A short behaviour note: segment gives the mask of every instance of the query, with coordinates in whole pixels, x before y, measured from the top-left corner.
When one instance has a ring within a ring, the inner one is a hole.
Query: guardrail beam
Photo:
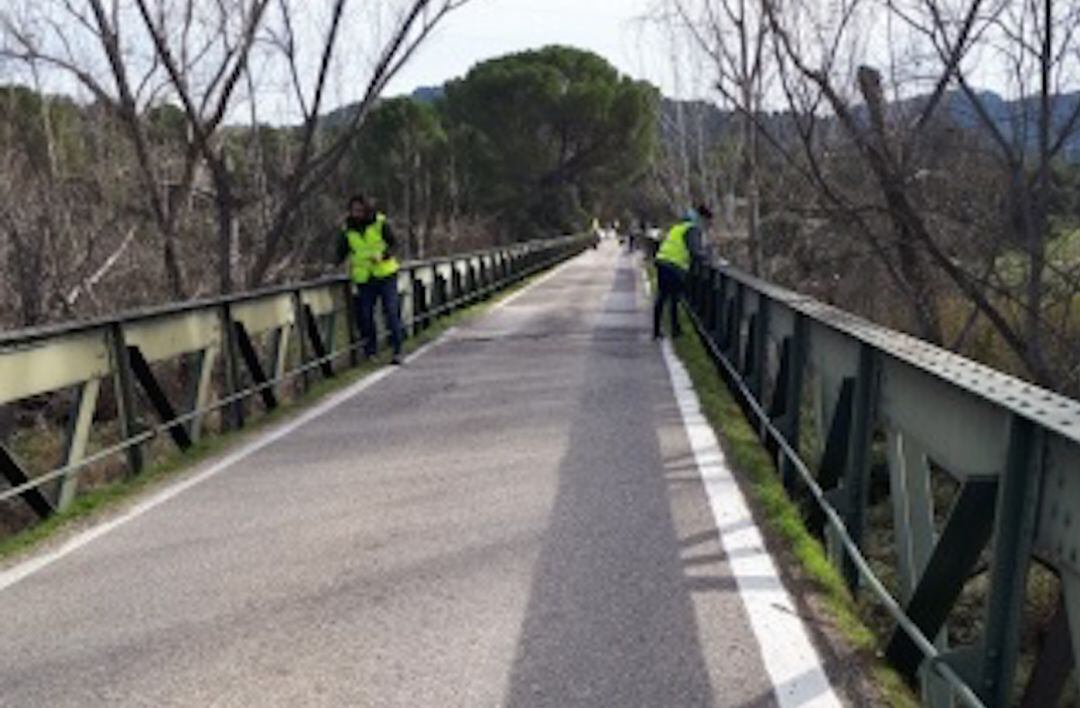
[[[261,387],[259,393],[266,410],[274,410],[278,404],[274,391],[268,385],[268,378],[253,344],[243,323],[237,321],[233,323],[240,354],[255,385]]]
[[[994,519],[993,509],[998,487],[997,480],[969,478],[964,484],[949,516],[948,521],[906,609],[906,613],[926,636],[935,637],[944,626],[947,616],[954,605],[991,535]],[[893,666],[903,675],[913,678],[923,659],[922,653],[908,635],[898,627],[886,647],[885,655]]]
[[[135,378],[139,383],[162,423],[167,424],[177,418],[177,414],[167,396],[157,381],[148,363],[137,346],[128,346],[127,350],[132,372]],[[192,446],[192,442],[184,425],[178,423],[173,423],[166,428],[177,447],[185,451]]]
[[[1037,661],[1021,702],[1021,708],[1042,708],[1059,705],[1068,679],[1075,665],[1075,659],[1069,625],[1069,618],[1062,594],[1059,598],[1058,606],[1047,626],[1046,633],[1041,644]]]
[[[66,466],[71,466],[83,459],[87,448],[89,436],[100,391],[101,380],[96,378],[89,380],[80,387],[76,396],[69,419],[64,460]],[[78,474],[70,473],[61,478],[57,499],[56,508],[60,511],[66,510],[74,500],[78,486]]]
[[[1010,427],[1007,460],[998,495],[986,623],[981,693],[988,705],[1003,708],[1009,705],[1019,646],[1019,635],[1038,510],[1043,461],[1043,430],[1025,418],[1013,416]]]
[[[31,478],[15,457],[4,445],[0,443],[0,472],[12,488],[28,483]],[[20,496],[23,500],[40,519],[46,519],[54,513],[54,507],[39,488],[34,488],[22,492]]]
[[[117,404],[117,414],[120,425],[121,440],[129,440],[138,433],[138,426],[130,359],[121,324],[117,322],[109,325],[109,345],[114,375],[115,397]],[[141,473],[143,466],[143,458],[141,445],[136,443],[128,446],[126,450],[129,477]]]

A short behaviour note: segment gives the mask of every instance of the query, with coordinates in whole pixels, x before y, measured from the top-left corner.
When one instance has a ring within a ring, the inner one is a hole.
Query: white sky
[[[644,19],[656,0],[473,0],[449,16],[432,37],[388,87],[388,95],[408,93],[417,87],[439,85],[449,79],[464,75],[476,62],[513,52],[559,44],[590,50],[604,57],[623,73],[658,84],[667,95],[689,95],[691,89],[676,86],[671,76],[670,57],[666,48],[655,46],[656,34]]]

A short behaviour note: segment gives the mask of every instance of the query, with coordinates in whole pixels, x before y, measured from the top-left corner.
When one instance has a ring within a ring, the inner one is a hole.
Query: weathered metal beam
[[[30,477],[14,456],[4,445],[0,444],[0,472],[12,487],[23,485],[30,481]],[[19,495],[40,519],[46,519],[54,513],[54,508],[40,488],[30,488]]]
[[[121,324],[117,322],[109,326],[109,342],[114,378],[115,396],[117,403],[117,412],[122,440],[129,440],[135,436],[138,431],[138,422],[135,408],[134,385],[128,349]],[[125,449],[128,462],[128,475],[133,476],[139,474],[143,468],[143,458],[141,444],[132,444]]]
[[[220,349],[216,346],[212,346],[200,353],[198,359],[196,388],[192,403],[192,411],[204,411],[208,409],[211,399],[214,367],[219,356]],[[197,414],[191,420],[188,426],[189,434],[193,442],[200,440],[204,426],[205,414]]]
[[[930,486],[930,470],[924,453],[910,437],[889,426],[886,431],[886,459],[890,477],[890,498],[893,510],[893,525],[897,557],[897,573],[900,590],[900,599],[905,602],[910,599],[932,551],[935,537],[933,513],[933,498]]]
[[[353,367],[357,366],[361,361],[360,342],[360,336],[357,316],[358,312],[354,284],[348,280],[344,285],[343,299],[345,306],[347,340],[349,344],[349,364]]]
[[[759,389],[754,387],[753,383],[756,373],[755,343],[757,338],[758,324],[758,315],[756,312],[749,315],[747,322],[747,331],[745,340],[742,344],[740,372],[754,398],[759,398]]]
[[[818,482],[826,494],[838,489],[840,480],[844,475],[848,457],[849,441],[851,436],[855,379],[851,376],[842,381],[837,402],[833,410],[818,471]],[[816,504],[809,512],[807,524],[812,533],[820,537],[824,534],[825,514]]]
[[[770,322],[770,300],[758,292],[754,322],[755,326],[750,342],[752,349],[753,368],[749,380],[750,389],[759,401],[763,401],[765,394],[765,383],[768,376],[768,346]]]
[[[125,324],[124,329],[126,345],[138,347],[143,357],[149,362],[156,362],[174,358],[183,354],[202,350],[220,341],[221,334],[215,314],[213,310],[193,310],[162,315]]]
[[[69,420],[64,461],[65,466],[75,465],[84,458],[100,391],[101,380],[94,377],[79,387]],[[76,495],[79,476],[78,472],[68,472],[60,481],[56,507],[60,512],[70,507]]]
[[[1051,619],[1046,626],[1046,631],[1041,643],[1036,663],[1021,702],[1021,708],[1042,708],[1059,705],[1068,679],[1075,666],[1075,659],[1069,625],[1069,618],[1063,599],[1059,597],[1058,606]]]
[[[236,320],[233,324],[239,351],[255,385],[262,387],[259,392],[266,410],[273,410],[277,407],[278,403],[272,387],[266,385],[269,381],[255,348],[243,323]]]
[[[717,271],[716,280],[711,297],[713,301],[713,322],[709,332],[714,341],[722,348],[724,336],[727,311],[726,288],[726,280],[721,271]]]
[[[737,298],[726,298],[725,305],[725,323],[722,339],[720,343],[721,349],[729,359],[737,350],[737,343],[740,324],[738,320],[739,315],[738,310]]]
[[[998,486],[996,480],[971,478],[965,482],[921,579],[906,607],[906,613],[927,637],[937,636],[970,575],[991,534],[994,518],[993,508]],[[905,632],[897,628],[887,646],[885,654],[890,663],[903,675],[913,678],[923,658],[922,654]]]
[[[845,526],[854,543],[862,550],[866,521],[865,517],[871,472],[871,447],[876,423],[880,375],[879,358],[876,349],[868,345],[863,345],[860,352],[858,372],[854,391],[851,434],[843,485],[846,491]],[[859,579],[859,573],[853,562],[845,555],[842,572],[850,587],[855,587]]]
[[[425,320],[427,311],[425,284],[420,278],[412,278],[413,316],[410,327],[414,336],[424,329],[426,326]]]
[[[801,435],[804,380],[808,339],[808,324],[805,317],[800,314],[795,316],[792,335],[789,340],[787,370],[784,379],[784,417],[781,427],[781,431],[796,453],[801,451]],[[786,488],[794,490],[797,474],[791,461],[785,457],[781,469],[782,480]]]
[[[1017,658],[1019,653],[1020,629],[1041,489],[1043,458],[1043,429],[1026,419],[1014,415],[1010,425],[1008,453],[997,501],[989,595],[986,617],[982,683],[977,689],[989,706],[1003,708],[1010,704]]]
[[[788,391],[792,352],[792,337],[786,337],[781,341],[778,371],[772,387],[772,394],[768,409],[769,418],[773,421],[779,421],[788,411]]]
[[[185,426],[181,423],[169,423],[178,417],[174,408],[158,382],[145,358],[138,347],[132,345],[127,348],[132,372],[139,383],[162,423],[167,425],[166,430],[177,446],[182,450],[186,450],[191,447],[192,442]]]
[[[327,348],[319,331],[318,324],[310,306],[304,304],[304,320],[307,337],[315,356],[315,360],[321,360],[319,367],[321,372],[325,378],[331,378],[334,374],[332,363],[325,358],[328,356]]]
[[[55,340],[37,341],[27,345],[0,351],[0,405],[32,396],[82,384],[86,380],[108,376],[111,372],[107,330],[100,330],[61,335]]]
[[[239,359],[239,347],[234,329],[231,305],[224,302],[219,309],[219,324],[222,334],[222,348],[225,397],[232,397],[237,395],[242,389],[240,376]],[[226,428],[237,430],[243,427],[245,415],[244,406],[245,400],[237,398],[226,406],[226,414],[223,419]]]

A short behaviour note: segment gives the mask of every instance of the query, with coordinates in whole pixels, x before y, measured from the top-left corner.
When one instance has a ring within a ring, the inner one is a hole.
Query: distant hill
[[[411,97],[415,100],[422,103],[434,103],[442,99],[445,95],[445,86],[441,85],[440,86],[420,87],[416,89],[411,93]]]
[[[339,127],[352,121],[360,103],[354,102],[336,109],[326,114],[321,121],[321,126],[326,129],[331,129]],[[441,99],[445,94],[445,86],[435,86],[431,87],[420,87],[416,89],[408,96],[414,100],[423,103],[433,103]]]
[[[733,112],[720,109],[714,104],[700,100],[686,101],[664,98],[661,105],[661,138],[665,141],[674,141],[678,133],[680,116],[686,130],[695,138],[699,129],[708,143],[721,141],[727,130],[735,128]],[[1022,135],[1030,150],[1037,145],[1037,128],[1038,98],[1032,98],[1022,101],[1010,101],[991,91],[985,91],[978,94],[982,104],[998,129],[1011,140]],[[966,95],[960,92],[951,92],[946,96],[943,106],[951,120],[964,129],[981,130],[983,126],[974,105]],[[1080,103],[1080,92],[1056,95],[1052,125],[1061,127]],[[350,104],[326,114],[323,120],[323,126],[330,128],[342,125],[353,118],[358,104]],[[445,97],[445,86],[423,86],[414,90],[409,96],[418,102],[433,103]],[[1067,160],[1080,162],[1080,130],[1066,142],[1062,150],[1062,157]],[[778,133],[789,132],[791,124],[790,116],[784,111],[769,114],[767,120]],[[911,99],[904,108],[916,108],[926,97]]]
[[[1011,141],[1026,143],[1027,150],[1034,150],[1038,144],[1038,131],[1039,99],[1035,96],[1022,101],[1006,101],[994,92],[985,91],[978,94],[980,102],[1000,132]],[[948,108],[951,118],[962,128],[981,128],[982,124],[974,103],[964,94],[955,91],[948,96]],[[1051,118],[1052,136],[1056,134],[1076,110],[1080,101],[1080,92],[1054,95]],[[1068,139],[1062,149],[1062,158],[1071,161],[1080,161],[1080,131],[1074,131],[1073,135]]]
[[[701,101],[680,101],[664,98],[661,108],[661,130],[663,140],[674,140],[676,136],[680,109],[686,130],[695,138],[699,121],[706,140],[715,141],[722,139],[726,130],[735,128],[737,124],[733,124],[734,112],[722,110],[713,104]],[[990,90],[978,93],[979,101],[996,127],[1009,141],[1024,144],[1028,151],[1034,150],[1038,144],[1037,119],[1039,109],[1038,98],[1030,98],[1023,101],[1008,101]],[[984,127],[975,105],[966,94],[955,90],[946,96],[938,113],[945,111],[949,119],[962,129],[983,131]],[[1051,123],[1057,131],[1080,106],[1080,91],[1055,96]],[[766,121],[772,131],[782,134],[791,130],[791,117],[786,111],[769,114]],[[1080,129],[1066,141],[1060,157],[1069,161],[1080,162]],[[902,108],[914,112],[926,100],[925,96],[906,101]],[[856,107],[855,112],[857,119],[865,120],[865,111]]]

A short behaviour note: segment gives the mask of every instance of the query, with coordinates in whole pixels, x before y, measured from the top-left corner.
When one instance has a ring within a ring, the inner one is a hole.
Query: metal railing
[[[199,440],[206,415],[222,410],[227,428],[243,427],[247,400],[258,396],[267,411],[277,408],[282,384],[298,378],[306,392],[316,371],[324,378],[335,376],[335,366],[346,358],[352,367],[360,363],[361,342],[354,312],[353,283],[343,276],[135,311],[89,321],[0,333],[0,406],[45,394],[74,391],[60,466],[44,473],[31,472],[6,445],[0,444],[0,475],[9,485],[0,492],[0,503],[20,497],[40,518],[68,508],[76,496],[80,475],[95,464],[124,454],[129,477],[138,474],[144,467],[143,446],[165,434],[183,451]],[[443,317],[581,252],[593,242],[590,236],[566,236],[402,265],[398,282],[405,335],[415,336]],[[89,454],[88,445],[104,380],[112,382],[120,440]],[[150,365],[185,360],[189,370],[187,399],[178,407],[154,374]],[[269,342],[269,353],[260,354],[259,337]],[[336,347],[335,340],[343,329],[347,341]]]
[[[851,587],[870,591],[895,623],[885,646],[886,659],[913,683],[919,684],[925,705],[1007,706],[1019,695],[1024,706],[1057,705],[1080,645],[1080,404],[932,345],[751,276],[727,264],[694,266],[687,282],[686,307],[719,370],[776,461],[789,496],[801,503],[808,526],[819,536]],[[1061,597],[1027,684],[1017,687],[1017,669],[1029,571],[1035,562],[1060,578]],[[948,624],[976,576],[986,585],[977,640],[951,646]],[[867,558],[871,532],[889,540],[893,590],[877,576]],[[888,509],[892,530],[871,527],[870,508]],[[951,502],[949,511],[934,508],[942,500]]]

